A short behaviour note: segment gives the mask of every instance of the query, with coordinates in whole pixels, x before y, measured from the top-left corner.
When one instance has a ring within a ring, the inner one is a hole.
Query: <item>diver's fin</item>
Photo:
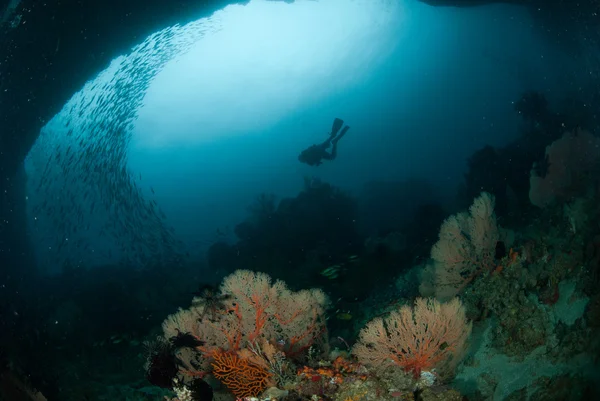
[[[335,136],[339,132],[342,127],[344,123],[343,120],[339,119],[340,118],[335,118],[333,122],[331,134],[331,136]]]
[[[345,126],[342,130],[332,141],[332,143],[337,143],[346,133],[350,128],[349,126]]]

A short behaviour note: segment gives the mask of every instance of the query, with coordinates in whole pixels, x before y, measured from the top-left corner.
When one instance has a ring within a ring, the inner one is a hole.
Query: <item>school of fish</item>
[[[130,171],[127,164],[127,155],[138,108],[142,106],[145,93],[153,78],[167,62],[186,51],[206,33],[209,25],[218,30],[218,25],[209,20],[196,21],[184,26],[177,25],[154,34],[133,49],[130,54],[114,60],[108,68],[86,84],[43,129],[26,159],[27,185],[28,229],[35,249],[38,267],[43,271],[58,272],[65,269],[115,264],[136,268],[146,268],[164,266],[182,262],[187,252],[183,243],[177,239],[174,229],[167,224],[165,215],[153,197],[154,190],[145,184],[140,173]]]

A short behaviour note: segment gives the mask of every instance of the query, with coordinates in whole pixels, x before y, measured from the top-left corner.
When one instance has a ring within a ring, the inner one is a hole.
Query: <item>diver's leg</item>
[[[337,156],[337,146],[338,142],[346,133],[349,129],[351,127],[347,126],[343,128],[339,135],[331,140],[332,148],[331,153],[325,152],[324,151],[323,159],[330,160],[334,160]]]
[[[333,148],[331,153],[327,152],[324,152],[323,156],[322,154],[322,159],[325,160],[332,160],[336,157],[336,153],[337,153],[335,149],[336,146],[334,144],[334,148]]]
[[[329,160],[334,160],[337,156],[337,138],[332,144],[331,155],[331,159]]]
[[[335,148],[335,146],[339,140],[343,137],[350,128],[349,126],[345,126],[340,133],[340,134],[335,137],[332,141],[333,144]]]
[[[335,136],[330,136],[329,138],[319,145],[319,147],[323,149],[323,150],[328,149],[331,145],[335,138]]]
[[[322,157],[322,158],[326,160],[334,160],[337,156],[337,141],[332,142],[333,146],[332,147],[331,153],[325,151]]]

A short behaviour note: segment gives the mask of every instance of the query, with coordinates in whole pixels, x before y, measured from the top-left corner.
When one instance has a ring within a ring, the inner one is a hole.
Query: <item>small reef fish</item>
[[[341,267],[340,265],[333,265],[321,271],[320,274],[321,275],[329,279],[337,279],[339,276],[339,274]]]

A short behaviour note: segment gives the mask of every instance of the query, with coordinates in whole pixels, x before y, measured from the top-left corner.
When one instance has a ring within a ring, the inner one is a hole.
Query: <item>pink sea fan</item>
[[[546,159],[548,164],[546,174],[542,176],[536,169],[532,169],[530,179],[530,190],[529,194],[530,200],[534,205],[543,208],[556,201],[564,200],[585,185],[585,178],[600,167],[600,139],[587,131],[580,129],[571,132],[567,132],[560,138],[546,148]]]

